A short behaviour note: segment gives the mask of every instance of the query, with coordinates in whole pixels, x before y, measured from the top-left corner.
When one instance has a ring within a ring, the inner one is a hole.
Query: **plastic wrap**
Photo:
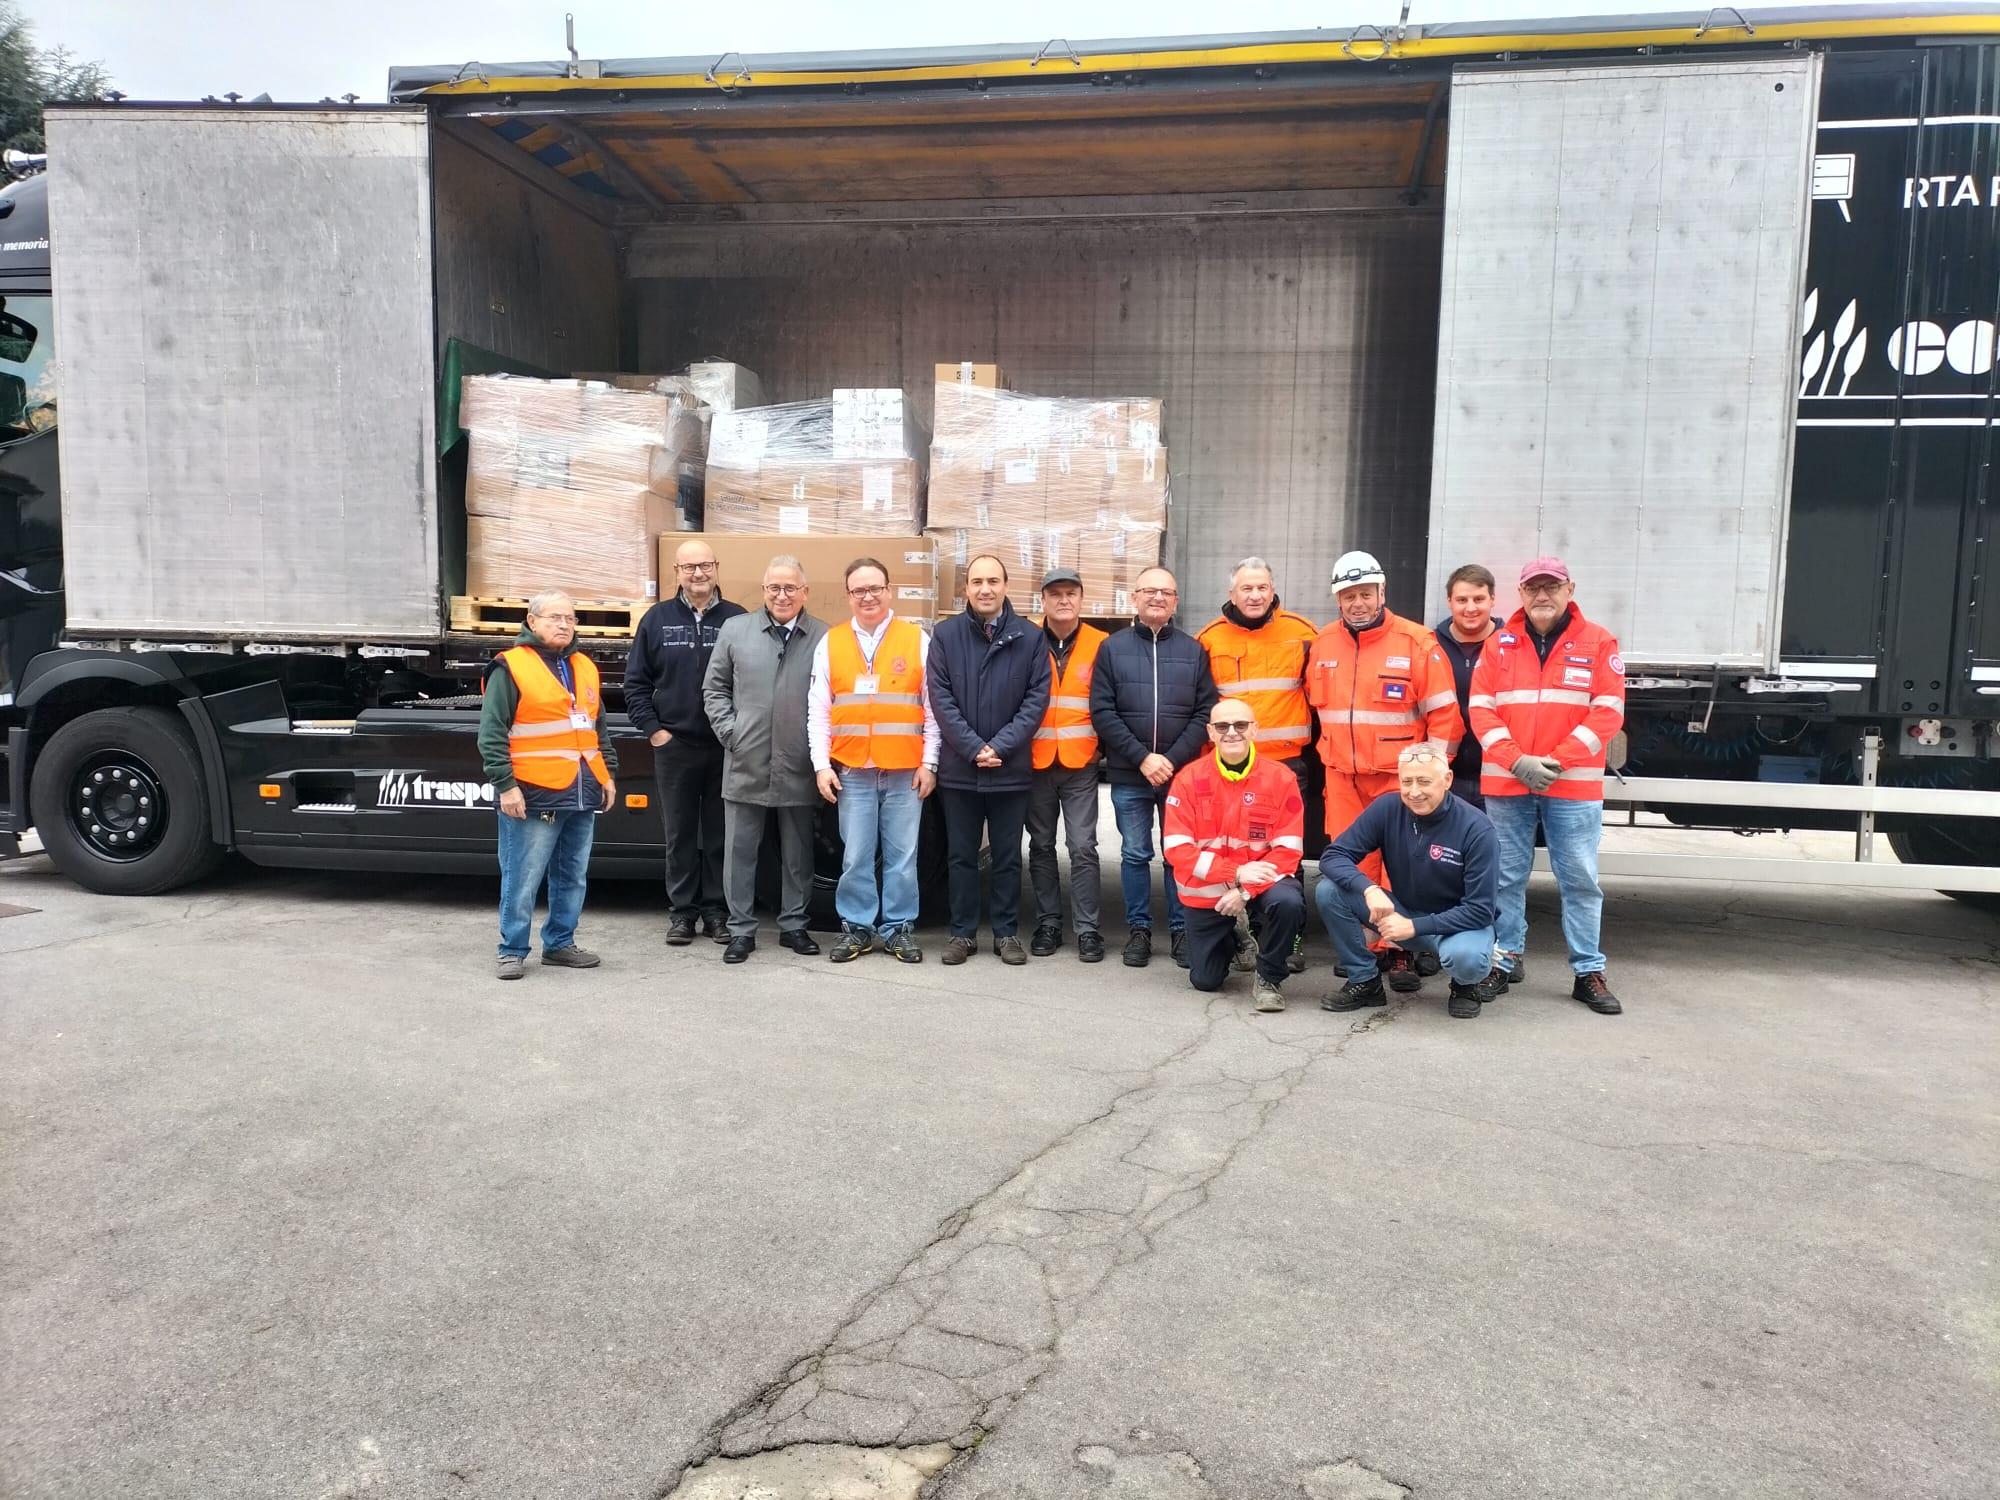
[[[1057,566],[1073,567],[1083,579],[1086,615],[1120,616],[1131,612],[1130,587],[1137,573],[1159,563],[1168,510],[1168,454],[1161,442],[1161,402],[1151,398],[1067,399],[1024,395],[994,388],[992,366],[939,366],[928,500],[929,533],[939,541],[941,613],[957,609],[962,565],[981,551],[995,551],[1009,562],[1011,598],[1017,610],[1038,611],[1037,585],[1043,572]]]
[[[547,588],[562,588],[578,599],[634,601],[656,597],[655,537],[677,525],[676,507],[684,466],[698,459],[699,419],[686,400],[652,391],[625,390],[596,381],[479,376],[465,378],[460,420],[471,436],[466,487],[468,595],[519,597]]]
[[[922,530],[922,436],[899,389],[836,390],[830,399],[717,413],[712,424],[703,519],[707,530],[731,534],[829,535],[908,535]]]

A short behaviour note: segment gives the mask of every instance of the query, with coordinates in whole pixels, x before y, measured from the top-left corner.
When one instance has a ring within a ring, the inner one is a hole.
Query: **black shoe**
[[[871,951],[876,943],[876,934],[870,929],[850,925],[843,928],[842,936],[834,945],[828,956],[831,962],[838,963],[850,962]]]
[[[961,965],[977,953],[978,945],[975,937],[953,935],[947,942],[941,956],[941,962],[947,966]]]
[[[700,926],[702,935],[719,944],[726,944],[733,941],[727,930],[727,918],[725,913],[707,913],[702,916]]]
[[[687,946],[693,942],[696,934],[696,921],[693,916],[677,914],[670,916],[665,942],[670,946]]]
[[[1129,967],[1144,967],[1149,964],[1151,955],[1151,931],[1146,927],[1131,930],[1122,952],[1122,963]]]
[[[1523,983],[1525,979],[1525,961],[1524,956],[1516,955],[1511,968],[1504,969],[1505,979],[1506,984],[1510,987]]]
[[[901,962],[912,964],[923,962],[923,951],[908,926],[893,929],[882,936],[883,951]]]
[[[1170,932],[1170,947],[1173,960],[1179,967],[1186,969],[1191,966],[1187,953],[1187,940],[1186,933],[1180,929]]]
[[[1421,978],[1408,952],[1397,948],[1387,954],[1381,966],[1389,987],[1397,993],[1413,993],[1421,988]]]
[[[1062,944],[1062,933],[1059,923],[1044,922],[1037,925],[1032,937],[1028,951],[1035,957],[1051,956]]]
[[[1587,1005],[1596,1013],[1607,1015],[1617,1015],[1622,1013],[1622,1006],[1617,996],[1612,992],[1602,971],[1598,971],[1577,976],[1573,984],[1572,998]]]
[[[1508,988],[1508,977],[1506,971],[1496,966],[1480,981],[1474,987],[1482,1004],[1493,1003],[1504,996]]]
[[[1249,972],[1256,969],[1260,952],[1259,941],[1245,929],[1240,927],[1236,930],[1232,967],[1239,972]]]
[[[1287,960],[1288,972],[1295,974],[1304,972],[1306,961],[1303,949],[1303,933],[1295,938],[1292,950]]]
[[[820,946],[804,928],[794,931],[781,931],[778,940],[781,947],[803,956],[815,956],[821,952]]]
[[[1105,956],[1105,946],[1101,935],[1095,932],[1084,932],[1077,935],[1076,944],[1079,961],[1086,963],[1100,963]]]
[[[1424,950],[1417,953],[1414,957],[1414,967],[1418,976],[1426,978],[1436,976],[1441,972],[1441,962],[1435,951]]]
[[[1475,1018],[1479,1015],[1482,1003],[1479,985],[1467,986],[1452,982],[1450,986],[1447,1009],[1449,1017],[1461,1019]]]
[[[723,954],[723,962],[731,964],[739,964],[745,962],[757,946],[755,936],[729,938]]]
[[[1365,1008],[1384,1006],[1387,1002],[1387,995],[1379,974],[1365,981],[1349,981],[1341,990],[1322,999],[1321,1009],[1334,1012],[1347,1012]]]

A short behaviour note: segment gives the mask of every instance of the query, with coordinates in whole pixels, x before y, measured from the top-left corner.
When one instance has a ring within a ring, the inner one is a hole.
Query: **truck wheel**
[[[1914,863],[1986,866],[2000,865],[2000,823],[1988,819],[1952,817],[1931,825],[1920,825],[1886,833],[1891,847],[1900,861]],[[1981,910],[2000,913],[2000,892],[1945,892],[1958,901]]]
[[[153,895],[182,886],[213,870],[222,852],[209,837],[210,800],[196,746],[187,730],[167,710],[123,707],[90,711],[60,728],[36,761],[30,798],[32,813],[45,850],[61,872],[84,887],[104,894]]]

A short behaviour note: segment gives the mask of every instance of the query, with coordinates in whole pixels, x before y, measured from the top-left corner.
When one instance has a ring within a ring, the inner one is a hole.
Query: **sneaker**
[[[1062,932],[1059,924],[1054,922],[1041,922],[1035,929],[1028,951],[1036,957],[1051,956],[1062,944]]]
[[[1381,967],[1390,988],[1398,993],[1413,993],[1421,988],[1421,979],[1409,953],[1399,948],[1388,953]]]
[[[1482,1004],[1493,1003],[1505,995],[1509,984],[1507,971],[1496,966],[1480,981],[1474,987]]]
[[[597,954],[572,944],[555,950],[544,950],[541,959],[543,965],[584,969],[597,967],[601,961]]]
[[[1263,977],[1259,976],[1253,990],[1253,1009],[1261,1013],[1272,1013],[1285,1011],[1286,1003],[1279,987]]]
[[[727,913],[710,912],[703,915],[701,919],[701,934],[717,944],[726,944],[732,941],[727,930]]]
[[[696,921],[692,915],[677,914],[670,916],[665,942],[670,946],[685,946],[693,943],[696,933]]]
[[[1465,986],[1452,981],[1449,988],[1447,1011],[1450,1017],[1460,1019],[1475,1018],[1479,1015],[1482,1004],[1479,985]]]
[[[1597,1013],[1607,1015],[1622,1014],[1622,1006],[1617,996],[1612,992],[1602,970],[1577,976],[1573,984],[1572,998],[1586,1005]]]
[[[838,963],[850,962],[871,951],[875,947],[876,935],[871,929],[846,924],[839,940],[834,944],[828,956],[831,962]]]
[[[1179,967],[1186,969],[1191,966],[1187,953],[1187,938],[1184,930],[1175,930],[1170,932],[1170,947],[1173,960]]]
[[[948,966],[962,965],[977,952],[977,941],[975,937],[953,935],[944,947],[940,962]]]
[[[518,980],[524,977],[525,969],[525,958],[514,955],[501,955],[497,961],[497,975],[500,980]]]
[[[1303,973],[1307,963],[1303,950],[1303,932],[1295,938],[1292,951],[1287,960],[1288,971],[1293,974]]]
[[[1076,937],[1078,960],[1085,963],[1097,963],[1102,961],[1105,955],[1105,946],[1101,935],[1095,932],[1081,932]]]
[[[1351,980],[1337,992],[1322,998],[1321,1009],[1334,1012],[1344,1012],[1387,1005],[1387,994],[1379,974],[1364,981]]]
[[[1235,933],[1235,950],[1232,962],[1234,969],[1240,972],[1248,972],[1255,969],[1259,953],[1259,944],[1246,927],[1239,925]]]
[[[923,959],[923,951],[908,926],[900,926],[882,935],[883,951],[900,962],[911,964],[920,963]]]
[[[1414,954],[1414,967],[1417,974],[1424,978],[1433,977],[1441,973],[1441,961],[1436,952],[1431,950],[1424,950]]]
[[[1028,954],[1018,936],[1010,935],[996,940],[994,950],[1004,964],[1011,966],[1026,965]]]
[[[1149,964],[1151,955],[1151,930],[1147,928],[1138,928],[1131,931],[1122,951],[1122,963],[1129,967],[1144,967]]]

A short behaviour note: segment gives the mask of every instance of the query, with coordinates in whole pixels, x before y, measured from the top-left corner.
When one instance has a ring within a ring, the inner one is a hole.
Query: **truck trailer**
[[[902,386],[924,420],[937,362],[990,361],[1037,395],[1161,397],[1170,467],[1169,559],[1198,625],[1246,552],[1270,558],[1287,604],[1323,619],[1328,564],[1354,546],[1383,559],[1397,612],[1436,619],[1448,571],[1477,560],[1506,580],[1531,556],[1566,556],[1584,609],[1621,638],[1629,707],[1607,800],[1699,828],[1854,830],[1854,863],[1607,853],[1613,872],[2000,891],[2000,777],[1992,757],[2000,636],[1985,584],[2000,302],[2000,12],[1918,5],[1709,13],[858,53],[441,65],[392,69],[387,105],[102,102],[48,110],[49,171],[0,205],[0,841],[34,828],[59,870],[94,890],[152,894],[197,878],[228,849],[264,866],[455,872],[494,868],[493,800],[473,748],[480,678],[496,643],[450,632],[443,603],[464,584],[464,446],[456,430],[457,375],[470,368],[659,372],[718,357],[758,370],[774,403],[848,386]],[[662,856],[656,813],[621,804],[598,832],[595,870],[653,874]],[[47,195],[49,230],[8,239],[30,189]],[[55,354],[60,397],[31,412],[34,361]],[[627,642],[589,642],[614,682]]]

